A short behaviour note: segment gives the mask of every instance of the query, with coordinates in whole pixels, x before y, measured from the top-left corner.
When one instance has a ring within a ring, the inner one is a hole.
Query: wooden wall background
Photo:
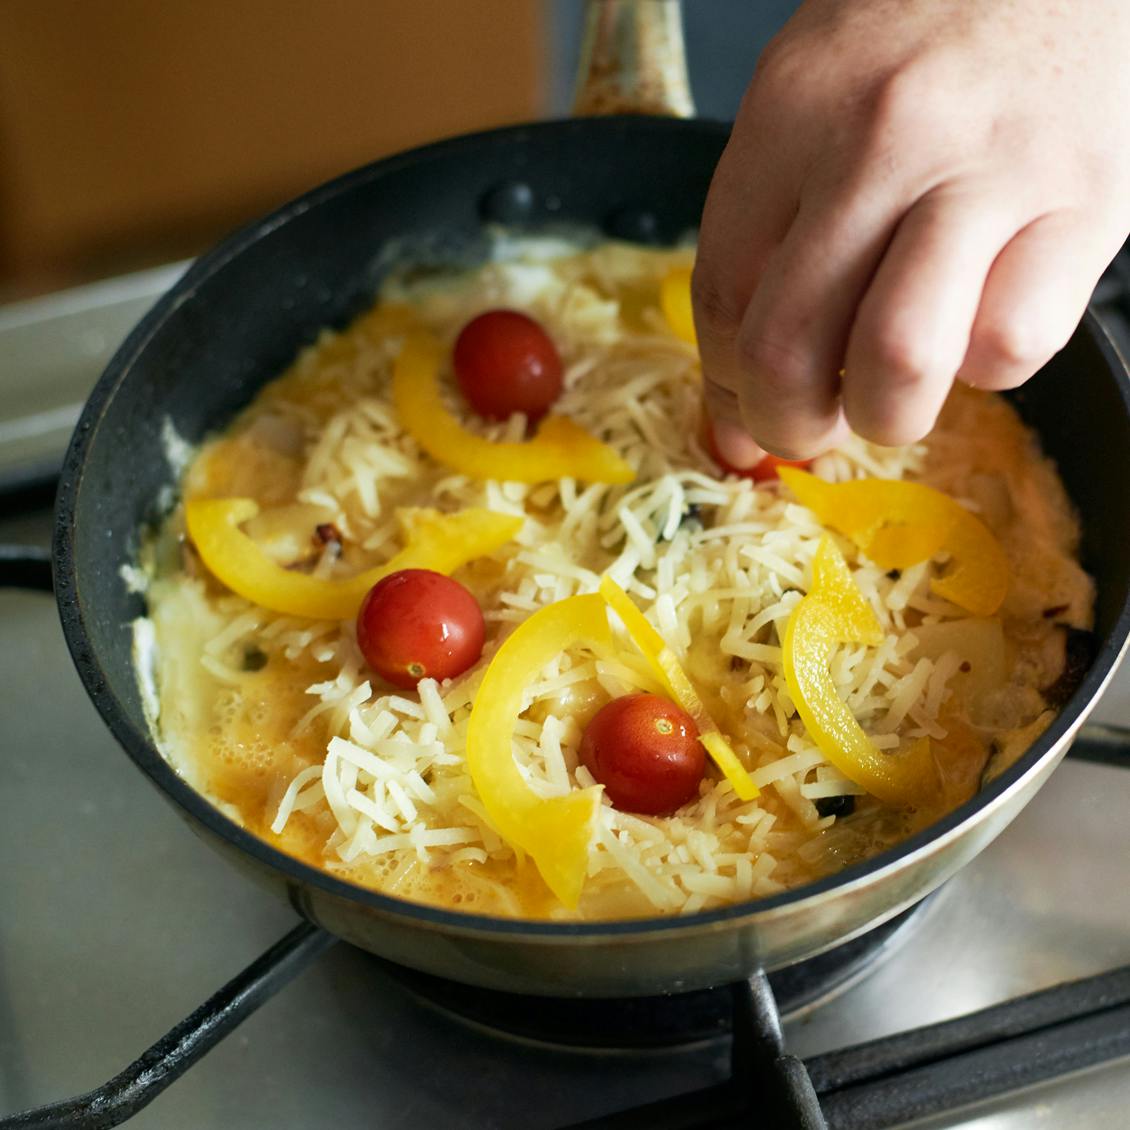
[[[0,0],[0,301],[198,252],[231,228],[323,179],[389,152],[438,137],[541,116],[546,103],[544,11],[538,0]]]

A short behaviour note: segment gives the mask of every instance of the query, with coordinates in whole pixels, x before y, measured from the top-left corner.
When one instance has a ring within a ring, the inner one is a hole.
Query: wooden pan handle
[[[573,111],[577,117],[628,113],[691,117],[695,112],[688,79],[680,0],[588,0]]]

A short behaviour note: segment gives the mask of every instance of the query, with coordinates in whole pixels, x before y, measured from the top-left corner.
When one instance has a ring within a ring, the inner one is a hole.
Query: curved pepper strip
[[[630,483],[636,472],[609,446],[599,441],[571,420],[560,416],[546,416],[531,439],[523,442],[495,442],[468,431],[443,403],[438,379],[442,354],[439,343],[427,333],[419,332],[409,335],[394,366],[392,385],[393,397],[402,425],[431,457],[455,470],[478,479],[534,483],[565,477],[615,484]]]
[[[697,336],[694,323],[691,293],[691,268],[674,268],[661,280],[659,295],[660,306],[669,327],[675,335],[685,342],[697,346]]]
[[[239,526],[259,512],[258,504],[249,498],[193,499],[184,505],[188,533],[206,567],[229,589],[262,607],[285,614],[318,619],[344,620],[354,617],[369,589],[387,574],[406,568],[423,568],[447,574],[474,559],[492,553],[514,537],[521,527],[523,519],[473,507],[449,516],[429,509],[406,509],[398,512],[405,539],[404,547],[387,562],[349,578],[325,579],[286,569],[269,558]]]
[[[319,415],[340,410],[342,375],[361,353],[381,344],[390,336],[401,336],[419,327],[419,317],[411,307],[397,303],[384,303],[375,306],[358,317],[340,332],[322,335],[316,342],[303,351],[282,375],[271,380],[258,395],[258,404],[284,403],[295,397],[302,398],[305,408]],[[311,394],[321,390],[326,395],[311,402]]]
[[[812,740],[828,760],[848,777],[884,802],[899,805],[911,803],[936,784],[936,773],[928,739],[919,740],[904,754],[889,755],[879,750],[868,738],[845,703],[839,697],[829,671],[829,663],[837,644],[879,645],[884,637],[878,620],[855,583],[844,560],[830,537],[824,536],[813,560],[813,586],[790,615],[783,644],[783,668],[788,691]]]
[[[948,495],[920,483],[871,478],[831,484],[809,473],[782,466],[778,473],[800,501],[826,525],[850,537],[868,558],[884,569],[901,569],[925,561],[944,548],[952,559],[945,574],[930,581],[932,592],[978,616],[991,616],[1003,601],[1009,586],[1009,566],[1003,550],[987,526]]]
[[[576,907],[585,878],[590,847],[594,837],[602,789],[595,786],[552,798],[541,797],[530,788],[514,760],[512,742],[515,725],[522,711],[525,688],[550,661],[568,647],[584,644],[597,648],[611,648],[611,637],[604,602],[598,595],[593,594],[570,597],[540,609],[519,625],[493,656],[477,692],[467,730],[467,763],[474,786],[495,828],[508,843],[526,852],[534,861],[547,885],[566,907]]]
[[[608,575],[601,578],[599,589],[601,596],[618,616],[632,640],[640,650],[673,701],[694,719],[699,731],[699,740],[742,800],[750,800],[759,795],[759,790],[710,716],[673,652],[620,586]]]

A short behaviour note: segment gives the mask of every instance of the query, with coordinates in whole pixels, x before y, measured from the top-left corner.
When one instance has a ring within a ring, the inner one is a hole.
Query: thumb
[[[727,466],[736,470],[747,470],[759,462],[767,454],[751,437],[742,423],[738,399],[736,393],[708,377],[704,377],[704,396],[709,445]]]

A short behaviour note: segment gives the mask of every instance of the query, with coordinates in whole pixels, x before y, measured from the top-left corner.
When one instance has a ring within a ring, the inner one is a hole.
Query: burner
[[[730,1034],[733,999],[730,985],[666,996],[608,999],[570,999],[519,995],[465,985],[391,964],[389,973],[425,1003],[462,1021],[516,1038],[549,1045],[596,1049],[633,1049],[683,1046],[722,1038]],[[893,946],[928,903],[927,899],[873,930],[820,955],[768,975],[781,1016],[787,1016],[845,986]]]

